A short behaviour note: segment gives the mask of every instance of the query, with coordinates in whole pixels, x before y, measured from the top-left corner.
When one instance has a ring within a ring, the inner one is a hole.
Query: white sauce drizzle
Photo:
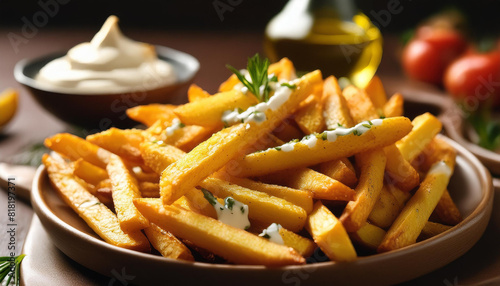
[[[339,127],[333,130],[324,131],[323,133],[319,134],[311,134],[304,137],[299,141],[294,141],[286,143],[280,146],[268,149],[275,149],[279,151],[289,152],[294,150],[295,144],[304,144],[309,148],[313,148],[316,144],[318,140],[318,137],[330,142],[334,142],[338,136],[344,136],[353,133],[359,136],[370,130],[372,126],[379,126],[383,123],[383,119],[375,119],[370,121],[364,121],[360,123],[353,127],[349,128]]]
[[[262,237],[263,237],[274,243],[284,245],[284,242],[282,237],[279,232],[279,231],[282,227],[281,225],[276,223],[272,223],[268,228],[263,230],[261,234],[258,235]]]
[[[431,174],[436,174],[434,175],[441,174],[442,174],[449,177],[452,175],[452,171],[450,167],[443,161],[438,162],[434,163],[428,172],[429,176]]]
[[[166,129],[166,135],[169,136],[173,135],[177,129],[178,130],[181,129],[184,125],[178,118],[174,118],[172,121],[172,124],[168,127]]]

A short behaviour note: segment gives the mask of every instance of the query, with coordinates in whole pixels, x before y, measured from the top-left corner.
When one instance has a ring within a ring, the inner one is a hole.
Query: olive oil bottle
[[[347,77],[356,85],[362,87],[372,78],[376,71],[380,62],[382,54],[382,39],[380,31],[370,21],[365,15],[356,11],[353,1],[347,0],[290,0],[281,12],[270,21],[266,28],[264,47],[266,54],[273,62],[285,57],[293,61],[298,73],[304,73],[318,68],[322,71],[324,76],[333,75],[337,77]]]

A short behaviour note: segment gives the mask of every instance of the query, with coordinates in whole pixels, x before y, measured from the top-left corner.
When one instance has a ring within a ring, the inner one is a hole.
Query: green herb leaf
[[[235,200],[231,197],[227,197],[225,200],[225,207],[230,210],[232,210],[235,203]]]
[[[269,99],[269,89],[268,85],[270,81],[274,81],[274,76],[269,80],[268,74],[269,60],[260,58],[259,54],[255,54],[253,57],[248,59],[247,66],[247,70],[250,77],[251,81],[247,80],[246,78],[240,71],[229,65],[225,66],[234,73],[243,85],[247,87],[249,91],[253,93],[257,97],[259,101],[263,102],[267,102]],[[260,88],[262,85],[263,87],[262,95]]]
[[[261,236],[262,237],[266,239],[270,239],[270,235],[266,233]]]
[[[218,201],[217,200],[210,191],[206,190],[208,189],[201,188],[201,192],[202,191],[205,198],[212,206],[214,206],[216,205]]]
[[[483,110],[479,112],[471,115],[468,120],[472,126],[475,130],[479,138],[478,146],[479,145],[484,148],[491,150],[497,150],[500,146],[500,122],[492,119],[490,112],[486,110]]]
[[[284,82],[285,83],[282,83],[279,85],[287,87],[291,89],[295,89],[298,87],[294,84],[292,84]]]
[[[20,265],[22,261],[26,255],[24,254],[14,257],[8,257],[10,256],[0,258],[0,261],[4,261],[0,264],[1,265],[0,270],[0,281],[2,285],[10,285],[11,280],[14,279],[14,284],[16,285],[20,285],[20,281],[19,277],[20,273],[19,268],[20,270]],[[14,262],[14,268],[11,267],[11,262]],[[8,278],[4,281],[5,277],[7,277]]]

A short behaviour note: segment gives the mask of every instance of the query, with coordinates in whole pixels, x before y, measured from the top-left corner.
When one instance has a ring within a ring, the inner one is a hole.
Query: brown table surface
[[[19,44],[16,49],[6,36],[10,33],[22,34],[20,28],[0,28],[0,90],[9,87],[16,87],[20,92],[20,107],[15,118],[0,134],[0,162],[5,161],[33,144],[42,142],[44,138],[55,133],[69,130],[66,125],[43,110],[15,80],[13,76],[13,69],[16,62],[24,58],[31,58],[53,52],[66,50],[78,43],[88,41],[93,35],[94,31],[56,30],[40,29],[28,42]],[[225,67],[226,62],[238,67],[244,67],[247,57],[262,51],[262,33],[250,32],[170,31],[138,31],[126,31],[127,35],[134,39],[155,44],[163,45],[186,52],[196,57],[201,62],[201,68],[194,82],[210,92],[215,92],[218,86],[230,73]],[[466,254],[454,262],[436,271],[404,284],[409,285],[467,285],[471,284],[484,285],[500,284],[500,280],[495,280],[495,277],[500,277],[500,248],[497,243],[500,242],[500,213],[494,210],[492,220],[482,239]],[[34,213],[29,204],[19,199],[16,203],[16,253],[20,254]],[[399,78],[403,81],[407,81],[402,74],[396,60],[397,42],[390,38],[385,41],[384,58],[379,70],[380,77]],[[8,221],[7,210],[0,215],[0,256],[8,255]],[[61,253],[55,265],[63,264],[65,268],[81,273],[89,271],[77,265]],[[7,196],[5,190],[0,193],[0,206],[7,206]],[[53,245],[45,245],[49,242],[45,237],[41,237],[40,243],[43,248],[53,249]],[[40,277],[38,285],[53,285],[50,280],[44,281],[44,277]],[[500,207],[500,197],[496,196],[494,207],[497,211]],[[107,281],[95,273],[96,281]]]

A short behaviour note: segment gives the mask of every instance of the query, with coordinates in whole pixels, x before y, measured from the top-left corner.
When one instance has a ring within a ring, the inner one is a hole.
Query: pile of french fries
[[[189,102],[179,106],[156,104],[135,107],[128,110],[129,117],[145,125],[145,129],[111,129],[82,138],[64,133],[45,139],[45,145],[54,151],[43,158],[50,180],[65,202],[104,240],[112,245],[144,252],[153,252],[174,259],[241,264],[275,266],[302,264],[319,248],[332,261],[341,262],[357,260],[358,253],[373,254],[399,249],[444,232],[461,221],[461,216],[447,189],[455,164],[456,150],[435,136],[441,131],[441,122],[428,112],[411,120],[403,116],[403,97],[397,93],[388,99],[380,79],[375,76],[363,90],[352,85],[341,89],[333,75],[324,79],[318,70],[297,79],[293,65],[287,58],[269,66],[268,74],[274,74],[280,81],[293,82],[294,87],[288,100],[278,107],[265,111],[266,120],[262,122],[248,122],[225,126],[221,118],[225,111],[237,109],[245,110],[259,102],[251,92],[242,93],[239,79],[233,75],[220,85],[219,93],[212,95],[193,84],[188,91]],[[219,200],[229,197],[247,205],[251,227],[245,230],[233,227],[218,220],[215,209],[203,195],[206,189]],[[353,132],[328,141],[323,131],[352,127],[370,122],[369,129],[362,134]],[[279,224],[283,244],[272,242],[259,234],[272,223]],[[283,143],[306,136],[317,136],[317,143],[312,146],[296,141],[293,150],[285,151],[280,148]],[[371,121],[381,119],[382,123],[376,126]]]

